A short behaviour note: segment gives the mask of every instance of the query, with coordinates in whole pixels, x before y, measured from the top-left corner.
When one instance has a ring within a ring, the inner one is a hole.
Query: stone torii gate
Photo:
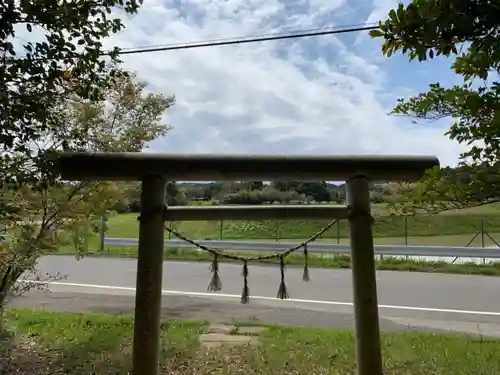
[[[160,322],[164,244],[164,222],[178,220],[260,219],[279,218],[326,218],[349,219],[353,288],[357,367],[358,375],[383,375],[382,365],[371,212],[370,206],[369,181],[414,181],[420,179],[426,170],[440,164],[438,159],[431,156],[307,156],[285,155],[199,155],[132,153],[61,153],[57,162],[63,180],[89,181],[93,180],[132,181],[141,181],[141,215],[139,235],[134,331],[132,375],[157,375],[159,370]],[[322,180],[347,182],[348,206],[301,206],[237,207],[191,207],[166,210],[166,181],[246,181],[259,180],[268,181],[279,180],[312,181]]]

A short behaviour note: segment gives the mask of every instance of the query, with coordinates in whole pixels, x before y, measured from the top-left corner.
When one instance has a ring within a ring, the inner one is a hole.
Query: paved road
[[[206,293],[206,287],[211,277],[207,263],[165,262],[163,286],[165,294],[163,314],[169,317],[234,321],[257,320],[270,323],[289,324],[307,326],[352,327],[352,291],[350,270],[311,269],[312,280],[308,283],[301,282],[302,268],[287,268],[287,283],[293,299],[285,301],[274,300],[279,282],[279,270],[273,266],[250,266],[250,290],[253,297],[251,304],[246,306],[239,303],[239,296],[242,287],[241,266],[234,264],[221,264],[220,272],[224,288],[221,293]],[[490,277],[379,271],[377,274],[381,323],[383,330],[451,330],[500,336],[500,278]],[[51,292],[33,292],[12,301],[12,305],[22,307],[38,307],[66,311],[97,311],[121,313],[133,312],[136,260],[124,259],[86,258],[77,262],[73,257],[58,256],[42,258],[39,264],[39,271],[51,273],[62,272],[68,276],[63,282],[51,286]]]

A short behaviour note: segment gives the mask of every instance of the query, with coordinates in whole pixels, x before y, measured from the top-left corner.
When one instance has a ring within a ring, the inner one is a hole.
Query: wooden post
[[[340,220],[338,220],[336,224],[337,230],[337,244],[340,244]]]
[[[137,271],[134,330],[132,375],[157,375],[159,371],[160,331],[162,277],[164,245],[164,220],[163,209],[166,203],[166,181],[160,176],[147,176],[142,180],[141,201],[141,218],[139,228],[139,237]]]
[[[89,243],[90,228],[89,221],[90,217],[87,217],[87,220],[85,221],[84,236],[84,248],[85,252],[87,252],[89,248]]]
[[[405,241],[405,246],[408,246],[408,227],[407,216],[404,216],[404,225]]]
[[[482,218],[480,222],[481,238],[481,247],[485,248],[485,236],[484,225],[484,221]]]
[[[357,367],[358,375],[383,375],[381,351],[377,293],[373,239],[368,178],[364,176],[357,176],[347,181],[348,203],[351,209],[349,223],[353,285]]]
[[[107,218],[105,215],[102,215],[101,218],[100,229],[100,233],[99,231],[100,238],[99,251],[102,252],[104,251],[105,245],[106,226]]]
[[[485,236],[484,225],[484,221],[485,220],[481,219],[481,247],[484,248],[485,246]],[[482,260],[484,265],[485,263],[486,265],[486,259],[484,258]]]

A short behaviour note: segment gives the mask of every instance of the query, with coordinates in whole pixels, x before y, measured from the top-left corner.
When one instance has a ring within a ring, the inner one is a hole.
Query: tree
[[[218,194],[220,194],[223,189],[224,185],[222,182],[214,182],[205,185],[204,193],[203,194],[203,198],[206,200],[211,200],[215,198]]]
[[[500,7],[498,3],[486,0],[465,1],[461,0],[414,0],[406,6],[402,4],[389,12],[388,19],[380,23],[380,29],[370,31],[373,38],[383,37],[382,52],[389,57],[397,52],[408,55],[409,59],[423,61],[441,55],[455,58],[451,66],[454,72],[463,77],[463,83],[446,89],[438,83],[431,84],[429,90],[409,99],[400,99],[392,113],[432,121],[445,118],[450,119],[451,125],[447,134],[450,138],[468,146],[467,151],[462,154],[460,160],[460,169],[454,175],[437,168],[428,173],[421,183],[412,185],[404,184],[398,187],[411,199],[398,203],[433,211],[490,203],[500,198],[500,84],[497,79],[500,68]],[[469,183],[463,183],[463,173],[469,174]]]
[[[204,194],[205,190],[205,185],[207,184],[195,183],[185,183],[181,185],[183,186],[182,187],[188,201],[196,201],[205,200]]]
[[[258,205],[262,204],[266,202],[266,198],[261,191],[242,190],[238,191],[238,192],[226,195],[223,200],[225,204],[252,205]]]
[[[248,184],[249,190],[254,191],[259,191],[264,189],[264,185],[263,181],[249,181]]]
[[[312,182],[303,182],[298,185],[295,189],[296,193],[302,194],[306,196],[310,196],[314,201],[320,202],[331,201],[331,196],[326,184],[326,182],[322,181],[317,182],[316,180]]]
[[[285,192],[291,190],[296,190],[300,183],[299,181],[272,181],[271,184],[272,187],[279,191]]]
[[[92,1],[82,0],[65,1],[61,0],[5,0],[0,3],[0,103],[0,167],[4,175],[0,176],[3,181],[13,176],[4,176],[13,166],[8,154],[28,152],[27,148],[36,140],[63,127],[65,118],[52,109],[53,105],[68,95],[83,100],[95,100],[102,99],[108,74],[115,65],[108,62],[117,62],[117,48],[108,54],[107,62],[102,55],[106,53],[103,49],[102,39],[120,31],[124,26],[119,18],[111,18],[110,13],[114,10],[120,10],[130,14],[136,13],[142,0],[96,0]],[[31,42],[17,36],[21,30],[25,30],[33,35],[33,39],[39,36],[38,41]],[[16,175],[16,179],[36,179],[39,175],[26,171],[26,176]],[[73,129],[75,142],[79,129]],[[80,142],[85,145],[86,141],[80,133]]]
[[[162,119],[166,110],[174,104],[174,98],[145,92],[145,83],[135,81],[134,74],[108,76],[101,101],[82,100],[76,97],[53,103],[52,110],[66,126],[62,128],[47,127],[40,134],[40,139],[28,142],[25,148],[10,153],[10,161],[19,169],[11,172],[17,177],[31,172],[39,175],[36,180],[23,180],[22,184],[3,184],[1,194],[18,210],[2,220],[10,240],[0,246],[0,309],[4,306],[6,298],[23,273],[33,271],[40,256],[51,252],[62,246],[73,245],[78,255],[86,251],[86,236],[88,228],[97,228],[96,222],[134,187],[135,183],[96,182],[68,183],[55,178],[50,161],[51,152],[59,150],[82,150],[80,135],[86,135],[85,151],[138,152],[146,148],[148,142],[166,134],[170,128]]]
[[[255,205],[266,204],[271,204],[277,202],[287,204],[294,200],[301,201],[305,199],[304,195],[299,194],[294,191],[280,191],[268,185],[264,190],[251,190],[243,189],[234,193],[227,194],[222,198],[225,204]]]

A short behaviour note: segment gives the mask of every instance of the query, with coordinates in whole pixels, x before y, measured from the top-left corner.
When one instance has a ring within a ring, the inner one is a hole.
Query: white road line
[[[471,315],[500,316],[500,312],[452,309],[432,308],[407,306],[387,305],[379,305],[379,308],[384,309],[402,310],[415,311],[432,312],[449,313]],[[251,296],[251,300],[268,300],[277,301],[285,303],[294,303],[316,304],[342,306],[353,306],[353,303],[349,302],[343,302],[316,300],[300,299],[291,298],[285,300],[281,300],[274,297],[258,296]],[[135,287],[114,286],[65,282],[64,282],[49,282],[48,285],[54,285],[74,287],[85,288],[103,289],[129,291],[135,291]],[[162,290],[162,294],[179,295],[201,297],[216,297],[236,299],[240,299],[241,295],[217,293],[193,292],[166,290]],[[31,281],[27,280],[25,282],[44,284],[48,283],[37,281]]]

